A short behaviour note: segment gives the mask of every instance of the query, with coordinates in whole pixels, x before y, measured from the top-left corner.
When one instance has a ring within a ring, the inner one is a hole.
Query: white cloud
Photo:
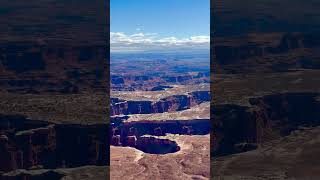
[[[210,36],[200,35],[202,36],[193,36],[186,38],[182,38],[170,37],[160,38],[157,33],[143,33],[141,32],[129,35],[122,32],[111,32],[110,34],[111,48],[111,52],[115,52],[126,51],[130,52],[135,51],[141,51],[160,50],[164,50],[168,49],[172,50],[185,49],[209,49],[210,40]]]

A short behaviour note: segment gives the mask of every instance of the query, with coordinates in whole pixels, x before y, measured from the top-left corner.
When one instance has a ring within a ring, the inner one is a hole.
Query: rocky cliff
[[[320,123],[320,103],[317,99],[319,95],[318,93],[286,93],[282,94],[269,95],[259,98],[253,98],[249,100],[252,106],[248,107],[235,105],[221,105],[212,107],[213,136],[212,140],[213,144],[213,153],[212,151],[213,156],[230,154],[254,149],[259,145],[288,135],[293,131],[303,127],[309,127],[318,126]]]
[[[30,120],[22,116],[5,115],[1,115],[0,128],[0,150],[1,152],[0,171],[6,172],[18,169],[52,169],[66,167],[77,167],[87,165],[107,165],[109,161],[108,149],[106,145],[108,144],[108,128],[106,124],[88,125],[57,124],[49,123],[44,121]]]
[[[155,137],[160,136],[164,136],[168,133],[169,134],[192,135],[202,135],[209,134],[211,129],[209,119],[183,120],[152,121],[125,122],[125,117],[121,120],[118,118],[112,118],[111,121],[112,124],[110,132],[110,139],[111,145],[118,146],[127,146],[134,147],[147,153],[162,154],[179,151],[179,147],[177,146],[176,142],[166,139],[161,138],[161,139]]]
[[[148,101],[127,101],[116,98],[111,98],[110,112],[111,116],[117,115],[140,114],[161,113],[166,112],[170,112],[183,110],[206,101],[210,101],[210,91],[196,91],[198,92],[193,92],[186,95],[175,95],[164,98],[156,102]]]

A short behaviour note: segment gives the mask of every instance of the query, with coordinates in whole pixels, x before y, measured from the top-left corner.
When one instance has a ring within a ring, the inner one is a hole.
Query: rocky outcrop
[[[213,148],[212,155],[214,156],[225,155],[250,150],[255,148],[261,144],[289,135],[293,131],[301,127],[311,127],[320,125],[320,103],[317,99],[319,95],[318,93],[286,93],[284,94],[280,94],[270,95],[258,98],[249,99],[252,106],[248,107],[235,105],[226,105],[212,106],[212,114],[213,134],[212,139]]]
[[[75,167],[87,165],[107,165],[109,160],[107,144],[108,144],[108,127],[105,125],[89,125],[57,124],[34,120],[29,120],[22,116],[9,116],[1,115],[0,134],[0,153],[1,157],[0,166],[0,171],[7,172],[18,169],[40,169],[38,168],[52,169],[64,167]]]
[[[177,95],[171,96],[161,99],[157,102],[147,101],[126,101],[115,98],[111,98],[111,102],[110,111],[111,116],[117,115],[140,114],[147,114],[156,113],[171,112],[183,110],[187,109],[191,107],[199,104],[203,102],[210,101],[210,91],[196,91],[198,92],[193,92],[187,95]]]
[[[209,134],[211,129],[209,119],[185,120],[152,121],[125,122],[125,117],[120,123],[118,118],[111,118],[111,122],[110,139],[111,145],[118,146],[128,146],[136,148],[142,151],[147,153],[158,154],[163,154],[175,152],[180,150],[180,148],[176,142],[166,139],[160,139],[155,136],[165,136],[168,132],[169,134],[192,135],[202,135]]]

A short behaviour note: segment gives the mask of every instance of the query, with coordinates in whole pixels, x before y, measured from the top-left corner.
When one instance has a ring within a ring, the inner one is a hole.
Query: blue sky
[[[110,8],[111,12],[111,51],[137,51],[154,50],[173,49],[201,49],[209,47],[210,21],[210,0],[111,0]]]

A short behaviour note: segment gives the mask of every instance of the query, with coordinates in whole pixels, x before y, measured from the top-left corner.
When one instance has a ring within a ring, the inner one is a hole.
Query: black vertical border
[[[213,129],[213,120],[212,116],[214,100],[213,96],[214,96],[213,80],[214,76],[214,59],[215,61],[214,54],[214,45],[213,47],[214,39],[214,28],[213,23],[214,17],[213,19],[214,13],[214,0],[210,0],[210,92],[211,96],[210,109],[210,123],[211,123],[210,140],[210,179],[212,179],[214,172],[212,168],[213,152]]]
[[[105,36],[106,42],[106,64],[105,68],[107,77],[106,87],[106,121],[109,131],[110,131],[110,88],[110,0],[105,0],[106,4],[105,10],[106,10],[106,21],[107,26],[105,30],[106,34],[105,32],[106,38]],[[108,166],[107,175],[107,179],[110,179],[110,137],[107,138],[108,142],[107,143],[107,156],[108,160],[107,164]],[[110,135],[110,132],[108,132],[108,136]]]

